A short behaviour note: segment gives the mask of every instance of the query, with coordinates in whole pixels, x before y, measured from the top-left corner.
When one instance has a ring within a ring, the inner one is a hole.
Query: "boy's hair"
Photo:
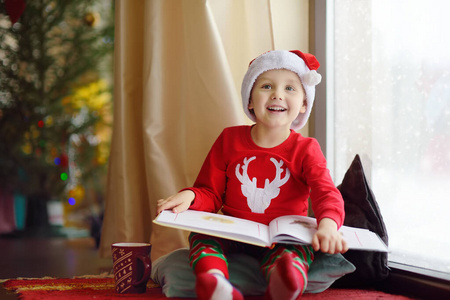
[[[316,58],[311,54],[301,52],[297,50],[288,51],[286,50],[277,50],[267,52],[252,60],[242,82],[241,92],[244,111],[251,120],[256,121],[254,113],[248,109],[252,89],[255,82],[260,75],[267,71],[277,69],[285,69],[296,73],[299,77],[303,86],[306,96],[306,113],[300,113],[296,119],[292,123],[291,128],[295,130],[301,129],[306,123],[309,117],[313,105],[315,94],[315,87],[321,80],[321,75],[316,72],[320,65]]]

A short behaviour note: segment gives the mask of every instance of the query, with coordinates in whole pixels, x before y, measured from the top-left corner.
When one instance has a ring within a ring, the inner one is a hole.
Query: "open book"
[[[274,243],[307,244],[311,244],[313,236],[317,229],[316,219],[310,217],[293,215],[279,217],[271,221],[268,227],[264,224],[243,219],[218,214],[199,211],[189,210],[176,214],[167,210],[160,213],[153,222],[159,225],[176,228],[238,241],[259,246],[269,247]],[[388,248],[375,232],[364,229],[342,226],[339,231],[341,232],[350,249],[388,252]]]

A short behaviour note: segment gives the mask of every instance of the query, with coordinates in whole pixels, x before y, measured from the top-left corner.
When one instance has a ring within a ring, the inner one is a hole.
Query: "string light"
[[[69,178],[68,177],[67,173],[63,172],[60,176],[61,180],[65,181]]]
[[[75,198],[71,197],[68,199],[68,203],[71,205],[75,205],[76,201]]]

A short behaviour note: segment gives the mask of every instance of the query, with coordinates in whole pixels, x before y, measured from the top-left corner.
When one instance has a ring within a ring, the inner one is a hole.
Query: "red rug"
[[[147,292],[144,294],[117,294],[114,289],[114,285],[113,278],[76,278],[72,279],[13,279],[5,281],[3,285],[6,289],[15,291],[18,294],[20,299],[27,300],[60,299],[75,299],[79,300],[96,299],[100,300],[117,298],[138,299],[168,299],[179,300],[187,298],[166,298],[162,293],[161,288],[151,281],[147,284]],[[356,300],[365,299],[369,300],[373,299],[394,300],[401,300],[412,299],[402,296],[388,294],[378,291],[371,290],[337,289],[329,289],[319,294],[307,294],[303,295],[302,299]],[[258,300],[263,299],[262,295],[261,297],[245,297],[245,299]]]

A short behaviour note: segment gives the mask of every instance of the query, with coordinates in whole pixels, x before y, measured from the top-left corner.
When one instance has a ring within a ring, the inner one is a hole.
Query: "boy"
[[[190,262],[196,275],[196,291],[199,299],[243,299],[242,294],[229,283],[226,253],[243,251],[261,260],[261,269],[268,281],[268,287],[265,295],[267,299],[299,299],[307,285],[307,271],[314,258],[313,250],[331,253],[344,253],[348,248],[338,231],[344,220],[344,207],[342,197],[330,178],[325,159],[316,140],[303,137],[294,131],[303,127],[308,119],[314,101],[315,87],[322,78],[316,71],[320,65],[314,56],[297,50],[291,51],[278,50],[265,53],[253,60],[243,80],[241,91],[244,111],[255,124],[251,126],[239,126],[226,128],[213,145],[192,188],[185,189],[166,199],[159,199],[157,213],[170,208],[175,214],[188,209],[216,212],[221,209],[224,214],[268,224],[273,219],[282,215],[307,215],[308,197],[311,197],[312,207],[318,222],[318,229],[311,246],[277,244],[271,249],[252,246],[236,242],[194,233],[190,234]]]

